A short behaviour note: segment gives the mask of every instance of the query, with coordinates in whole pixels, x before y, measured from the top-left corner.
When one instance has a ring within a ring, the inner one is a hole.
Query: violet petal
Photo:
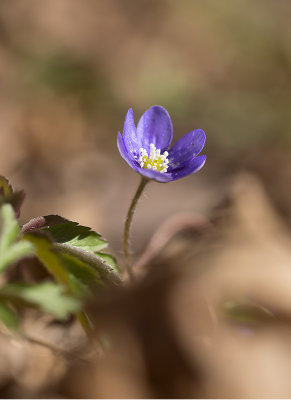
[[[159,149],[163,152],[163,151],[167,150],[172,140],[173,134],[173,128],[172,124],[171,119],[168,113],[163,107],[159,106],[153,106],[146,111],[142,116],[139,121],[137,127],[137,135],[141,144],[141,146],[149,152],[151,142]]]
[[[158,182],[162,182],[164,183],[169,182],[172,180],[173,180],[171,175],[167,173],[163,173],[149,169],[142,168],[140,167],[136,167],[135,170],[140,174],[144,176],[149,179],[154,180]]]
[[[124,159],[133,169],[137,170],[137,166],[135,161],[131,158],[130,154],[127,149],[124,142],[123,138],[120,132],[118,132],[117,141],[117,143],[118,149],[121,155]]]
[[[138,154],[139,149],[141,146],[140,140],[138,139],[135,125],[134,121],[133,110],[130,108],[127,113],[124,124],[123,137],[126,149],[130,152],[132,156],[134,156]]]
[[[175,143],[172,148],[168,150],[169,154],[170,166],[172,163],[172,166],[170,170],[186,165],[191,159],[199,154],[203,148],[205,143],[205,135],[204,131],[200,129],[195,130],[190,132],[186,134]]]
[[[172,180],[176,180],[186,176],[195,172],[196,172],[202,168],[206,161],[206,155],[201,155],[203,156],[199,156],[195,157],[185,165],[181,168],[174,169],[174,170],[168,173],[172,178]]]

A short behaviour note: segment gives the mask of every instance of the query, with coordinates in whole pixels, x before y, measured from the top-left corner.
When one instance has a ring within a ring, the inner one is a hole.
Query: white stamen
[[[157,171],[161,173],[165,173],[169,167],[169,161],[167,157],[169,153],[166,151],[161,154],[161,150],[156,148],[154,144],[152,142],[149,147],[150,149],[149,155],[146,149],[142,148],[139,149],[139,156],[138,161],[141,167],[144,168],[151,169],[155,171]]]

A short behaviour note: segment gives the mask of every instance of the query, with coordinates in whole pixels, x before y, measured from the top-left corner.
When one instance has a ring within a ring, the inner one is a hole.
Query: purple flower
[[[146,111],[140,119],[136,127],[134,122],[133,111],[129,109],[126,116],[124,126],[123,137],[118,131],[117,144],[120,154],[131,167],[140,174],[147,178],[160,182],[168,182],[182,178],[201,169],[206,160],[206,155],[197,156],[203,148],[205,143],[205,134],[203,130],[197,129],[186,134],[181,138],[170,148],[173,135],[173,126],[168,112],[162,106],[153,106]]]

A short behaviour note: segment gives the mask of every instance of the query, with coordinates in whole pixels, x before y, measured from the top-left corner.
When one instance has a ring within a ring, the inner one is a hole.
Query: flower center
[[[155,144],[150,144],[150,155],[148,155],[147,151],[143,148],[139,148],[139,156],[138,161],[141,167],[146,169],[150,169],[163,173],[167,172],[167,171],[169,164],[168,156],[168,152],[166,150],[162,155],[160,149],[155,149],[157,148],[153,145]]]

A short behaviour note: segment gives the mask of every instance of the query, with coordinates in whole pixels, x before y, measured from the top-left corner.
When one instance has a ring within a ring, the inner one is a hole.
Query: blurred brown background
[[[291,137],[291,91],[290,2],[286,0],[211,0],[105,1],[51,0],[47,2],[35,0],[2,0],[0,4],[0,96],[1,146],[0,171],[9,177],[14,185],[25,190],[27,194],[22,220],[37,215],[57,213],[95,228],[108,238],[116,252],[121,252],[120,238],[125,213],[138,179],[121,158],[116,147],[116,133],[121,130],[127,109],[133,107],[137,122],[142,113],[153,104],[161,104],[170,112],[174,126],[175,140],[192,129],[203,128],[207,135],[207,164],[198,174],[168,185],[151,184],[147,191],[147,199],[141,202],[136,220],[134,248],[139,252],[160,222],[175,212],[191,211],[206,214],[219,199],[229,177],[239,168],[256,170],[268,186],[275,201],[289,219],[291,214],[289,187],[291,169],[289,161]]]
[[[119,155],[116,145],[117,131],[122,130],[125,115],[129,107],[133,107],[136,121],[150,105],[160,104],[170,112],[174,127],[174,140],[197,127],[203,129],[207,136],[206,146],[202,153],[208,156],[206,164],[199,173],[166,185],[154,183],[148,186],[134,221],[132,246],[136,255],[140,254],[154,232],[163,221],[177,213],[193,213],[207,218],[213,215],[215,207],[230,194],[235,198],[232,208],[236,227],[248,227],[238,241],[260,250],[251,263],[243,258],[250,250],[237,244],[232,249],[229,237],[220,240],[234,257],[217,263],[217,269],[199,281],[188,279],[194,287],[183,286],[174,307],[192,315],[192,306],[196,303],[196,318],[202,325],[188,328],[191,318],[176,322],[181,328],[183,345],[192,349],[210,375],[203,390],[171,391],[178,396],[197,393],[201,396],[269,396],[281,397],[290,395],[290,331],[286,330],[278,336],[267,333],[261,341],[249,343],[220,327],[216,336],[208,335],[214,328],[204,315],[201,297],[206,296],[209,304],[214,304],[237,283],[240,295],[257,293],[262,275],[267,283],[261,291],[270,303],[269,290],[276,276],[276,294],[283,285],[282,298],[272,298],[289,310],[290,238],[285,231],[291,223],[291,23],[291,2],[287,0],[55,0],[0,0],[0,173],[7,176],[15,187],[24,189],[27,195],[21,221],[38,215],[57,214],[92,227],[103,234],[109,241],[116,256],[121,257],[121,237],[126,211],[139,179]],[[278,231],[284,231],[284,272],[267,268],[264,272],[255,270],[267,257],[274,269],[278,258],[270,249],[271,238],[279,239]],[[283,219],[275,230],[267,223],[266,229],[260,225],[269,220],[269,213]],[[239,189],[231,185],[242,171],[251,172],[258,179],[239,178]],[[150,392],[137,389],[133,385],[132,395],[169,394],[164,390]],[[220,371],[226,363],[236,377],[230,382]],[[179,296],[182,292],[190,296],[195,291],[201,302]],[[213,262],[201,256],[204,264],[213,266]],[[238,277],[228,269],[237,265]],[[262,372],[258,380],[253,379],[257,370]],[[246,355],[250,350],[253,357],[251,361]],[[270,384],[266,388],[263,382],[267,379]],[[231,293],[234,297],[237,293],[233,287]]]

